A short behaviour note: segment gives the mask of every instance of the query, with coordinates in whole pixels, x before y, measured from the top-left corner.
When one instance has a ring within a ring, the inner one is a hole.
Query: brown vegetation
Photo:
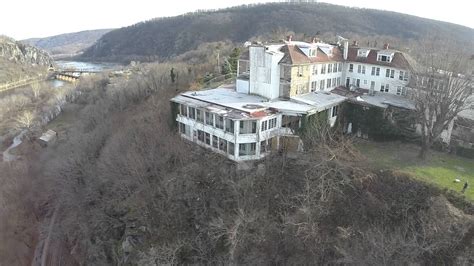
[[[223,264],[366,264],[370,265],[424,263],[429,264],[472,264],[473,217],[452,206],[437,189],[389,172],[373,172],[366,168],[362,156],[353,150],[349,141],[326,130],[310,135],[306,142],[311,149],[295,158],[278,153],[258,163],[258,171],[238,171],[233,163],[184,141],[176,135],[169,98],[212,69],[214,64],[189,66],[180,63],[151,65],[135,69],[137,74],[128,80],[111,80],[100,76],[81,82],[77,89],[81,93],[75,100],[80,118],[69,132],[67,141],[40,154],[37,162],[28,161],[29,167],[21,167],[22,161],[3,166],[1,202],[2,225],[0,262],[28,264],[24,258],[34,250],[34,236],[44,240],[46,234],[38,228],[47,228],[51,246],[63,246],[71,263],[90,265]],[[34,233],[10,237],[24,227]],[[58,210],[56,222],[49,228],[53,210]],[[62,254],[45,252],[50,261]],[[177,77],[173,84],[169,75],[173,67]],[[13,181],[15,186],[2,186]]]

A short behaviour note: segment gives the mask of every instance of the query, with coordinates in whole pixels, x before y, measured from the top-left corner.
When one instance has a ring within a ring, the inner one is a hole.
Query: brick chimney
[[[383,47],[385,50],[389,49],[390,46],[389,43],[385,43]]]

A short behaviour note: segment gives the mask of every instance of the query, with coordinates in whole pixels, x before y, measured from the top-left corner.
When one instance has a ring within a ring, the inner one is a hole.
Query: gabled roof
[[[333,47],[332,54],[333,55],[329,56],[322,50],[318,48],[316,57],[308,57],[297,45],[293,44],[286,44],[279,50],[285,55],[280,62],[280,64],[287,64],[294,65],[315,63],[324,62],[331,62],[335,61],[342,62],[343,58],[342,53],[338,47]]]
[[[409,69],[410,65],[405,57],[405,55],[399,51],[391,50],[394,54],[391,62],[382,62],[377,60],[377,55],[379,51],[386,51],[384,50],[374,49],[370,48],[356,47],[349,47],[348,53],[348,57],[347,61],[355,62],[385,66],[397,68],[402,69]],[[358,49],[371,49],[367,57],[358,57]]]

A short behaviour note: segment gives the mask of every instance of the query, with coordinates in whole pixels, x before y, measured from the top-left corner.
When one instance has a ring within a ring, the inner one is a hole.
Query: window
[[[197,131],[198,135],[198,140],[202,142],[204,142],[204,132],[200,130]]]
[[[227,152],[227,141],[224,139],[219,139],[219,150],[226,152]]]
[[[234,121],[230,119],[226,119],[225,122],[225,131],[230,133],[234,134]]]
[[[191,107],[189,107],[189,118],[194,119],[195,119],[195,108]]]
[[[385,88],[385,92],[389,92],[389,84],[386,84]]]
[[[401,71],[399,73],[399,80],[403,80],[404,78],[404,73],[405,72]]]
[[[197,109],[196,112],[197,117],[197,121],[204,123],[204,112],[201,110]]]
[[[360,85],[360,79],[357,79],[356,81],[356,85],[359,89]]]
[[[325,80],[321,80],[320,83],[320,90],[323,90],[325,87]]]
[[[337,86],[341,86],[341,79],[339,76],[337,79]]]
[[[240,134],[249,134],[256,133],[256,123],[258,122],[251,120],[253,121],[247,121],[243,120],[245,121],[240,121]]]
[[[222,116],[216,115],[215,118],[215,127],[219,128],[220,129],[224,129],[224,118]]]
[[[205,133],[205,142],[207,145],[211,145],[211,138],[209,133]]]
[[[353,72],[354,66],[355,65],[351,64],[349,66],[349,72]]]
[[[321,68],[321,74],[326,74],[326,66],[324,63]]]
[[[317,50],[315,49],[310,49],[310,57],[315,57],[317,53]]]
[[[334,65],[330,64],[328,66],[328,73],[332,73],[332,72],[333,68],[332,70],[333,66]]]
[[[332,118],[336,117],[338,114],[338,106],[334,106],[332,107],[331,116]]]
[[[228,142],[228,154],[234,156],[235,152],[235,144],[231,142]]]
[[[296,71],[298,71],[297,75],[300,76],[304,75],[303,74],[303,66],[298,66],[298,70]]]
[[[339,72],[342,72],[342,63],[339,63],[339,67],[338,68]]]
[[[402,87],[401,86],[397,86],[397,90],[396,94],[399,95],[403,94],[402,93]]]
[[[268,121],[263,121],[261,125],[261,130],[262,132],[267,130],[268,126],[267,128],[268,124]]]
[[[333,70],[334,73],[338,72],[338,70],[337,67],[338,69],[338,64],[336,63],[334,63]]]
[[[365,74],[366,72],[366,66],[362,66],[362,74]]]
[[[213,114],[209,112],[205,112],[205,118],[206,122],[204,122],[208,125],[209,125],[213,126],[214,124],[214,116]]]
[[[212,136],[212,145],[214,148],[218,148],[218,137],[216,136]]]
[[[380,69],[378,66],[376,69],[376,76],[380,76]]]
[[[385,85],[382,84],[381,87],[380,92],[385,92]]]
[[[360,65],[358,65],[358,70],[356,71],[360,74],[362,71],[362,66]]]
[[[239,144],[239,156],[243,156],[254,155],[256,154],[256,143],[242,143],[244,144]]]
[[[330,88],[331,86],[331,79],[327,79],[327,88]]]
[[[271,129],[276,127],[277,125],[277,118],[273,118],[269,120],[268,121],[268,129]]]
[[[378,55],[378,56],[377,60],[379,61],[386,62],[390,62],[391,60],[391,56],[383,55]]]
[[[409,76],[407,75],[409,75],[408,72],[405,72],[404,75],[404,81],[408,81]]]
[[[395,74],[395,70],[391,70],[390,74],[390,78],[394,78]]]
[[[180,109],[181,109],[180,111],[181,115],[186,116],[188,115],[188,110],[186,105],[180,105]]]
[[[336,85],[336,78],[333,78],[332,81],[332,86],[335,87]]]
[[[375,81],[371,81],[370,91],[371,89],[373,91],[375,88]]]
[[[372,67],[371,75],[374,76],[375,75],[376,67]]]
[[[311,84],[311,91],[316,91],[317,87],[317,81],[312,81]]]
[[[386,69],[386,76],[387,78],[390,77],[390,69]]]
[[[179,123],[179,132],[183,134],[187,133],[186,132],[186,125],[182,123]]]
[[[313,69],[312,67],[313,71],[312,70],[313,73],[311,74],[316,75],[318,74],[318,65],[313,65]]]

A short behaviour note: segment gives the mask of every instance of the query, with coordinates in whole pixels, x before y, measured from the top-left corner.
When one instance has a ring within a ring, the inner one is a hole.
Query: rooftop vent
[[[253,104],[246,104],[248,105],[244,105],[243,108],[248,109],[254,110],[256,109],[260,109],[264,108],[264,106]]]

